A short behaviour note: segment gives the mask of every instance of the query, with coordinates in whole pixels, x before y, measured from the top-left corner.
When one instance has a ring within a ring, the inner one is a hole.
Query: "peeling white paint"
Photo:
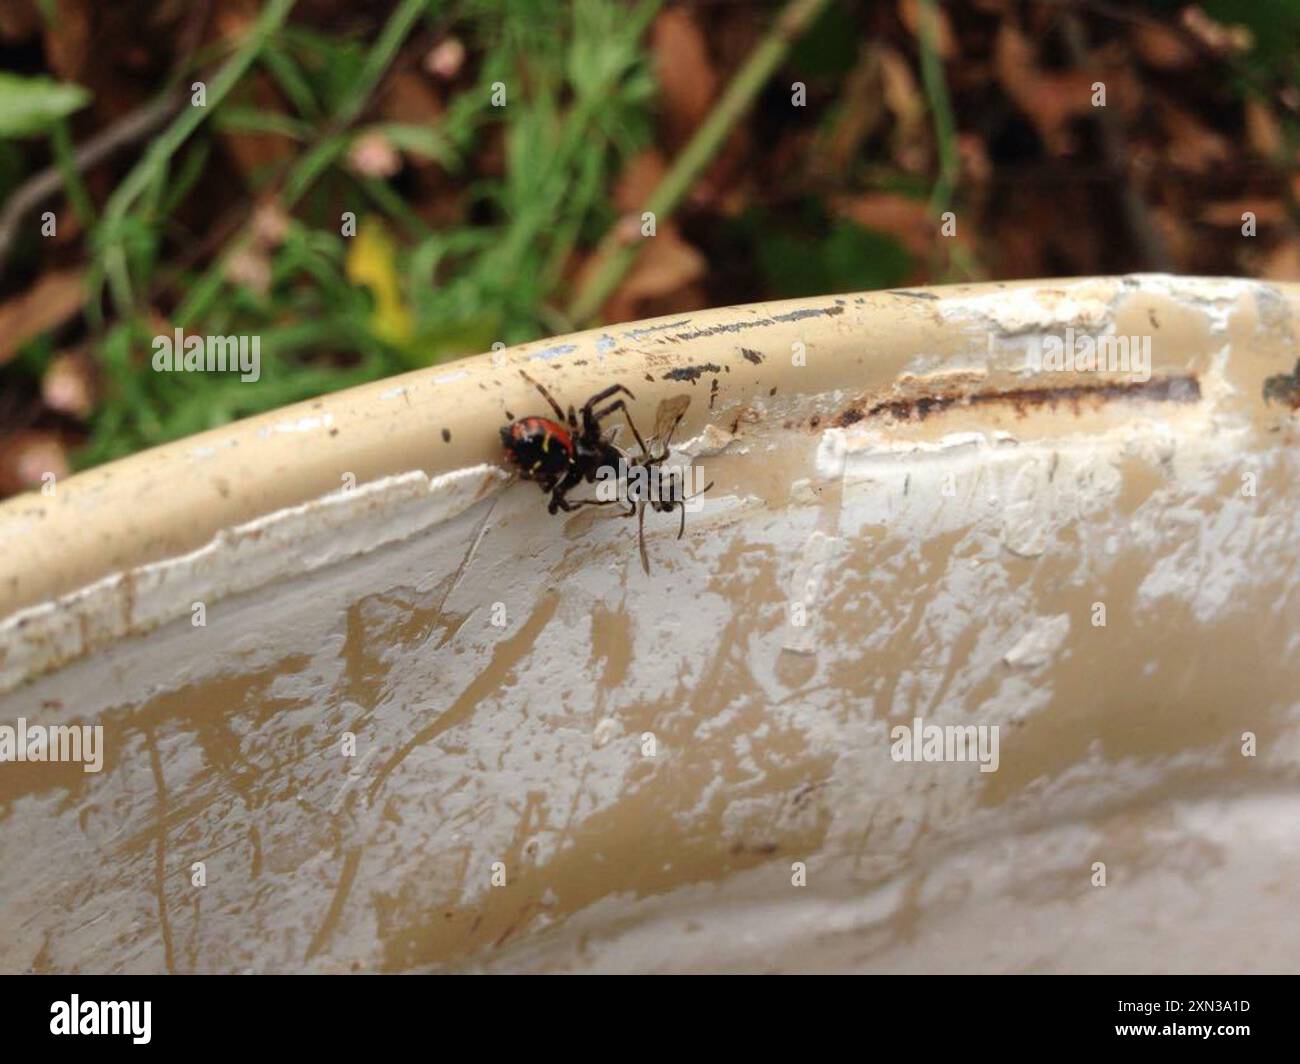
[[[304,574],[406,538],[426,528],[447,521],[483,496],[489,486],[509,479],[499,467],[482,465],[430,478],[418,470],[325,495],[316,501],[276,512],[219,533],[208,545],[190,553],[115,574],[61,599],[21,611],[0,622],[0,642],[9,648],[0,665],[0,692],[16,687],[25,676],[40,672],[128,634],[147,632],[189,612],[192,602],[211,602],[279,580],[289,573]]]

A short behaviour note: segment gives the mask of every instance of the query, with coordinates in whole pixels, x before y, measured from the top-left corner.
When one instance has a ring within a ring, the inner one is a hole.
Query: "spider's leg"
[[[678,539],[681,539],[684,532],[684,528],[686,509],[685,502],[698,497],[702,495],[713,487],[714,482],[711,482],[698,492],[691,494],[683,494],[681,498],[676,504],[681,507],[681,516]]]
[[[639,512],[639,520],[638,533],[640,554],[643,570],[647,576],[651,575],[645,543],[644,532],[644,517],[646,506],[643,502],[638,508]]]
[[[623,500],[615,498],[603,500],[597,499],[587,499],[575,501],[570,501],[566,499],[564,504],[561,508],[568,512],[575,510],[587,505],[595,505],[600,506],[623,502]]]
[[[550,405],[560,421],[565,421],[565,415],[563,410],[544,385],[530,377],[520,368],[519,373],[525,380],[534,385]],[[572,420],[572,409],[570,412],[570,420]]]
[[[714,482],[711,481],[702,489],[698,492],[687,495],[683,495],[682,501],[688,501],[701,496],[714,486]]]
[[[593,396],[583,406],[584,415],[588,413],[596,406],[620,392],[624,393],[629,398],[635,400],[635,395],[625,386],[621,384],[614,384]]]
[[[668,478],[669,482],[669,500],[663,508],[670,511],[674,508],[679,508],[681,513],[679,526],[678,541],[683,537],[686,509],[677,489],[679,483],[684,487],[684,476],[679,476],[679,471],[674,469],[670,471]],[[680,494],[684,495],[684,491]]]
[[[574,508],[575,504],[569,502],[566,497],[567,492],[576,486],[581,482],[581,475],[576,475],[574,470],[570,469],[551,491],[551,499],[548,505],[548,512],[554,514],[560,510],[568,511]]]
[[[635,438],[643,453],[648,456],[649,452],[645,443],[635,425],[627,408],[625,400],[619,399],[603,409],[592,414],[588,407],[584,407],[584,417],[591,417],[597,426],[602,418],[606,417],[618,410],[622,411]]]

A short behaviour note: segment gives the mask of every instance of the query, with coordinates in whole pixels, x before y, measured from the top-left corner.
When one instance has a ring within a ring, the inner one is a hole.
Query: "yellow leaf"
[[[369,327],[377,338],[400,347],[410,341],[413,334],[413,320],[411,312],[402,296],[396,262],[396,245],[381,224],[372,221],[359,226],[357,235],[350,243],[345,265],[347,278],[355,285],[370,289],[375,304]]]

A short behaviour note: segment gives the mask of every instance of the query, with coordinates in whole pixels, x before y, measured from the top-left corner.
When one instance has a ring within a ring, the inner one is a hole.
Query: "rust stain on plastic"
[[[934,392],[916,396],[881,399],[868,404],[855,403],[832,418],[830,424],[835,427],[845,427],[869,418],[887,418],[899,421],[919,421],[955,406],[978,406],[1007,403],[1023,416],[1029,408],[1069,403],[1078,414],[1084,401],[1099,403],[1127,400],[1191,403],[1201,399],[1200,384],[1195,375],[1188,374],[1143,382],[1113,382],[1055,387],[1033,387],[1018,389],[997,389],[975,392]]]

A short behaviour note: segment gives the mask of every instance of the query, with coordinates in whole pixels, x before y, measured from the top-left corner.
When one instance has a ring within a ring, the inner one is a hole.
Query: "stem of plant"
[[[52,131],[52,145],[56,163],[63,183],[65,193],[83,229],[87,230],[94,224],[95,216],[92,202],[77,166],[69,124],[66,118],[58,120]]]
[[[826,6],[827,0],[791,0],[728,86],[720,100],[660,181],[644,208],[655,215],[657,222],[669,216],[716,154],[735,125],[752,104],[756,96],[795,42]],[[568,318],[580,324],[590,322],[634,262],[641,245],[624,243],[617,224],[603,239],[596,254],[598,263],[568,308]]]
[[[930,198],[929,207],[931,214],[936,215],[949,208],[949,202],[959,174],[959,161],[955,137],[955,122],[951,107],[942,60],[938,48],[938,12],[935,0],[921,0],[920,7],[919,32],[922,79],[933,120],[939,160],[940,172]]]

